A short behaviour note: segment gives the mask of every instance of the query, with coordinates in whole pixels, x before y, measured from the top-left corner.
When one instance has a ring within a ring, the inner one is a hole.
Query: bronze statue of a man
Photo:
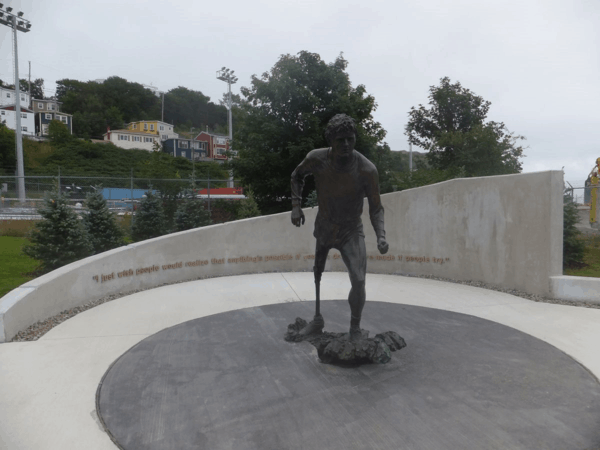
[[[316,244],[314,272],[316,287],[316,313],[314,319],[299,333],[305,335],[319,333],[324,329],[324,319],[320,313],[319,296],[320,281],[329,250],[333,248],[339,250],[349,273],[351,288],[348,299],[351,311],[350,339],[355,340],[361,338],[360,325],[361,315],[366,300],[365,281],[367,258],[361,217],[363,210],[363,201],[366,196],[369,204],[370,219],[377,237],[377,245],[380,253],[385,254],[389,247],[385,237],[384,220],[384,211],[380,199],[377,168],[367,158],[354,150],[356,139],[356,127],[353,119],[345,114],[338,114],[329,121],[325,134],[330,147],[312,150],[293,172],[291,178],[292,202],[293,207],[291,218],[292,224],[299,227],[306,221],[301,208],[302,192],[306,175],[312,174],[315,178],[319,210],[316,218],[314,232]]]

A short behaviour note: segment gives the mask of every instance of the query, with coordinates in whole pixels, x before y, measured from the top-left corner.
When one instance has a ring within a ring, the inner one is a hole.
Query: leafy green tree
[[[88,234],[82,221],[68,205],[68,197],[64,194],[59,193],[57,186],[45,196],[43,206],[38,211],[42,217],[41,221],[37,222],[29,238],[30,244],[23,247],[23,253],[41,262],[40,270],[47,272],[91,255],[93,250]]]
[[[443,170],[453,168],[464,168],[466,176],[482,176],[517,173],[523,169],[520,160],[523,155],[523,148],[516,144],[525,137],[516,135],[508,131],[504,123],[491,121],[485,122],[491,103],[476,95],[457,82],[452,85],[449,77],[441,78],[440,86],[430,86],[429,108],[420,105],[409,112],[409,120],[405,132],[410,142],[428,151],[428,159],[433,168]]]
[[[53,146],[57,146],[65,144],[72,140],[72,137],[66,125],[60,121],[56,120],[52,120],[49,124],[48,129],[48,135]]]
[[[94,81],[82,82],[77,80],[65,79],[57,81],[57,99],[63,103],[62,110],[73,115],[73,131],[76,136],[87,138],[101,138],[109,126],[113,129],[123,128],[123,123],[138,120],[157,119],[160,115],[161,102],[159,98],[150,90],[138,83],[133,83],[119,77],[111,77],[100,83]]]
[[[346,70],[348,63],[341,55],[332,63],[323,62],[318,54],[303,51],[295,55],[282,55],[270,71],[263,73],[261,77],[253,76],[250,88],[240,88],[244,98],[239,109],[234,109],[234,145],[240,157],[232,162],[236,179],[240,178],[244,184],[253,186],[257,204],[264,213],[271,213],[289,209],[289,202],[283,200],[291,197],[290,174],[311,149],[328,146],[323,133],[327,124],[335,114],[344,113],[354,118],[357,125],[357,138],[356,149],[371,158],[378,144],[385,136],[385,131],[372,115],[377,106],[374,98],[366,93],[366,88],[362,85],[353,88]],[[309,177],[306,184],[307,193],[314,189],[314,181]]]
[[[95,191],[89,193],[86,197],[86,205],[88,210],[88,214],[84,216],[84,224],[88,233],[93,249],[96,254],[110,250],[124,245],[123,233],[117,223],[114,215],[109,209],[107,203],[102,194],[101,188],[97,187]]]
[[[41,78],[39,78],[34,80],[31,84],[31,98],[34,99],[44,99],[46,98],[44,94],[44,80]]]
[[[211,224],[210,214],[204,207],[204,202],[201,200],[190,198],[180,202],[176,211],[174,220],[175,224],[175,231],[181,231],[206,226]]]
[[[132,228],[132,238],[135,242],[149,239],[167,234],[168,230],[161,199],[149,190],[146,193],[135,213]]]
[[[581,232],[577,229],[575,225],[580,222],[577,207],[570,196],[564,195],[563,220],[563,267],[580,267],[584,265],[583,260],[585,249],[585,245],[581,238]]]
[[[235,109],[236,108],[240,107],[242,100],[240,95],[232,93],[231,95],[232,99],[232,105]],[[223,98],[219,100],[219,104],[222,106],[227,107],[228,103],[228,93],[224,93],[222,97]]]
[[[390,185],[390,191],[400,191],[437,183],[443,182],[451,179],[460,178],[465,176],[463,168],[437,169],[422,167],[410,172],[406,171],[393,173],[389,178],[388,182]]]
[[[207,126],[212,130],[218,125],[227,125],[227,112],[225,106],[217,105],[210,101],[210,97],[206,96],[201,92],[193,90],[180,86],[167,92],[164,99],[165,119],[170,122],[183,127],[187,132],[192,126],[201,131]]]
[[[10,174],[14,173],[16,167],[15,144],[15,132],[11,130],[4,124],[0,122],[0,174]]]
[[[237,210],[237,220],[248,218],[260,216],[261,212],[255,200],[253,192],[251,189],[247,189],[246,194],[246,199],[244,199],[239,202],[239,206]]]
[[[31,99],[44,99],[44,80],[41,78],[34,80],[31,84]],[[23,92],[29,93],[29,81],[25,79],[20,79],[19,81],[20,91]],[[6,83],[0,80],[0,86],[10,89],[14,89],[14,83]]]

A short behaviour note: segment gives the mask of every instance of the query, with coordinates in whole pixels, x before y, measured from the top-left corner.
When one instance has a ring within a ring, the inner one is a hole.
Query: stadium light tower
[[[23,155],[21,118],[20,93],[20,84],[18,72],[18,60],[17,37],[17,31],[25,32],[29,32],[32,24],[27,20],[23,18],[23,12],[19,11],[16,15],[12,13],[13,8],[9,7],[4,10],[4,5],[0,2],[0,24],[13,28],[14,54],[15,99],[16,135],[17,176],[18,184],[18,196],[21,203],[25,202],[25,185]]]
[[[227,106],[228,112],[228,120],[229,128],[228,126],[230,144],[232,140],[232,104],[231,85],[236,83],[239,79],[234,75],[234,71],[224,67],[217,72],[217,79],[228,83],[228,102]]]

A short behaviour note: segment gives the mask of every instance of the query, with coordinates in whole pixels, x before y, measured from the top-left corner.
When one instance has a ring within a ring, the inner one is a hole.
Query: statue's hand
[[[305,223],[305,216],[300,206],[293,206],[291,217],[291,221],[293,225],[299,227]]]
[[[380,237],[379,239],[378,237],[377,243],[378,249],[381,254],[385,254],[387,253],[389,249],[389,245],[384,237]]]

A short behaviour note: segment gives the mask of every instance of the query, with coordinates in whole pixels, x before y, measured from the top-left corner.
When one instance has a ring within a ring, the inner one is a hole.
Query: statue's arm
[[[379,187],[378,175],[377,171],[374,167],[367,179],[366,192],[369,205],[369,213],[371,222],[377,237],[377,243],[379,251],[383,254],[387,253],[389,246],[386,240],[386,237],[384,221],[384,209],[381,202]]]
[[[304,184],[304,180],[307,175],[312,172],[312,162],[309,154],[296,168],[291,175],[291,187],[292,209],[292,214],[291,218],[292,224],[299,227],[301,225],[305,223],[305,217],[301,209],[302,195]]]

